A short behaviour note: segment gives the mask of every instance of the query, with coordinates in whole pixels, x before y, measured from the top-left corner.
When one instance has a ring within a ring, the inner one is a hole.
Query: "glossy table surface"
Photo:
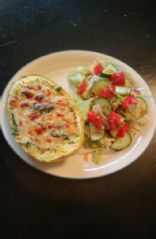
[[[107,238],[121,237],[126,238],[148,239],[156,237],[155,221],[156,209],[156,134],[153,138],[148,148],[141,157],[132,164],[124,169],[109,176],[88,180],[73,180],[58,178],[44,174],[27,165],[11,150],[0,132],[0,208],[0,218],[1,222],[0,233],[5,235],[4,239],[12,237],[19,238],[52,238],[69,236],[73,238],[88,237],[102,238],[107,235]],[[139,1],[132,0],[124,1],[100,1],[42,0],[25,1],[21,0],[0,0],[0,93],[2,94],[6,84],[16,71],[24,65],[37,57],[56,51],[71,49],[80,49],[98,51],[118,58],[130,65],[142,75],[156,98],[156,26],[154,1],[147,0]]]

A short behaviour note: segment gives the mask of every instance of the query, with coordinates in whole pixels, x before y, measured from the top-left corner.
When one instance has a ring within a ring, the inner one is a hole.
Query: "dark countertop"
[[[95,238],[113,238],[120,237],[127,238],[148,239],[155,238],[156,232],[155,226],[156,204],[156,134],[148,148],[140,158],[128,167],[112,175],[95,179],[78,181],[58,178],[46,175],[29,166],[16,156],[7,144],[0,132],[1,149],[0,164],[0,218],[1,222],[0,233],[4,233],[4,238],[14,237],[19,238],[54,238],[67,236],[74,238],[86,237],[91,234]],[[133,0],[125,1],[112,1],[107,0],[101,1],[41,0],[26,1],[22,0],[1,0],[0,9],[0,94],[12,75],[21,67],[33,59],[40,56],[51,52],[68,49],[82,49],[98,51],[119,58],[133,67],[142,75],[156,96],[156,26],[154,1],[150,0],[137,1]]]

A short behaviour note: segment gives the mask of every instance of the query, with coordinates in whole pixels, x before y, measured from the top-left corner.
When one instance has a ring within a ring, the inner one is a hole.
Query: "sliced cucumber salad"
[[[145,99],[130,77],[121,67],[110,63],[97,62],[97,63],[91,66],[80,67],[74,71],[69,76],[69,82],[75,92],[74,99],[83,116],[85,128],[85,145],[91,148],[97,148],[104,152],[104,150],[119,151],[124,149],[130,146],[134,138],[134,126],[132,131],[131,125],[137,124],[136,125],[138,129],[140,120],[144,118],[148,113],[148,105]],[[97,152],[93,152],[94,160],[97,164]],[[100,157],[101,159],[101,152]]]
[[[127,147],[131,144],[132,140],[131,135],[129,133],[125,133],[125,135],[123,137],[117,138],[113,144],[112,144],[111,148],[115,150],[121,150]]]

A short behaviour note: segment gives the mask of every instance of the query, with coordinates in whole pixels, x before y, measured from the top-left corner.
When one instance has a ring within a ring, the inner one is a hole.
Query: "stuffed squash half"
[[[83,128],[83,122],[80,113],[68,94],[59,86],[49,79],[35,75],[30,75],[13,82],[10,88],[7,107],[9,120],[12,133],[17,141],[27,153],[37,160],[44,162],[51,162],[68,155],[78,150],[82,144],[84,135]]]

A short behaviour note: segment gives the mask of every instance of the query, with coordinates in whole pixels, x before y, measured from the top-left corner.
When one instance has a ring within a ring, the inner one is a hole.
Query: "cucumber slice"
[[[82,98],[86,100],[90,98],[89,91],[87,90],[86,89],[82,95],[81,94]]]
[[[130,145],[132,141],[132,139],[129,133],[125,133],[125,136],[121,138],[116,139],[116,141],[112,144],[111,148],[114,150],[118,150],[116,151],[124,149]]]
[[[90,97],[90,90],[94,84],[96,82],[100,80],[100,77],[98,76],[91,76],[89,80],[89,82],[87,88],[83,94],[81,95],[83,99],[89,99]]]
[[[104,130],[99,129],[95,127],[91,122],[90,124],[90,130],[91,140],[94,141],[98,141],[104,137]]]
[[[137,98],[137,104],[135,105],[130,106],[132,105],[130,105],[125,113],[129,113],[130,114],[137,120],[141,119],[146,113],[147,115],[148,109],[148,107],[146,102],[143,97],[139,96]]]
[[[115,130],[111,130],[109,131],[112,137],[115,138],[118,132],[118,129],[113,129]]]
[[[87,115],[90,109],[92,99],[85,100],[81,99],[81,97],[75,94],[73,94],[73,97],[72,97],[78,108],[82,114],[84,121],[87,119]]]
[[[138,96],[137,98],[137,102],[135,115],[136,119],[141,119],[146,113],[147,115],[148,107],[146,101],[145,102],[144,98]]]
[[[94,96],[98,95],[101,91],[111,85],[111,82],[109,80],[105,79],[106,80],[100,80],[94,83],[90,90],[90,96]]]
[[[116,86],[115,89],[116,93],[122,95],[130,95],[132,90],[130,87],[124,87]]]
[[[133,122],[131,121],[135,122],[136,120],[135,116],[132,114],[128,112],[126,112],[122,115],[124,116],[126,121]]]
[[[88,73],[87,68],[84,66],[80,67],[79,67],[70,74],[68,78],[70,83],[75,87],[78,87],[83,81],[86,77]]]
[[[111,106],[110,102],[106,99],[98,98],[96,98],[93,102],[94,105],[99,104],[103,112],[106,116],[108,116],[112,109]]]
[[[117,72],[117,71],[116,67],[112,64],[110,64],[103,70],[103,74],[111,76],[113,74]]]

